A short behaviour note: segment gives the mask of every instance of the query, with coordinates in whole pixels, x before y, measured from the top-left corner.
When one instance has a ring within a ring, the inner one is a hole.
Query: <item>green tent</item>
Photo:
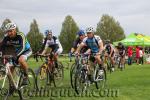
[[[144,46],[150,46],[150,37],[149,36],[145,36],[141,34],[139,34],[131,33],[128,37],[120,41],[112,43],[116,46],[117,46],[118,42],[122,42],[125,46],[139,46],[137,45]]]
[[[139,39],[137,39],[135,34],[133,33],[131,34],[126,38],[120,41],[112,43],[116,46],[118,43],[118,42],[122,42],[125,46],[130,46],[143,45],[143,41]]]
[[[150,38],[146,36],[140,34],[139,33],[136,37],[141,40],[143,41],[143,46],[150,46]]]

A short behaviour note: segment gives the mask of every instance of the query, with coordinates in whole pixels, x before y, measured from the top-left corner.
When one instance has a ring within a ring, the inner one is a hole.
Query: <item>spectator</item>
[[[140,59],[139,50],[140,50],[138,45],[137,47],[136,45],[136,62],[138,66],[139,64],[139,57]]]
[[[142,64],[143,65],[144,60],[143,59],[144,51],[143,53],[143,49],[144,48],[140,47],[139,54],[140,57],[139,62],[140,66]]]
[[[146,63],[149,64],[150,64],[150,54],[148,54],[148,57],[146,59]]]
[[[131,65],[132,63],[132,57],[133,51],[131,46],[129,46],[127,52],[128,50],[128,65]]]

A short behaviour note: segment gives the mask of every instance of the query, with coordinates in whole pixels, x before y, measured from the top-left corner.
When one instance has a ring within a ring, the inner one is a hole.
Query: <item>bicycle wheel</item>
[[[29,99],[33,94],[32,95],[33,91],[35,93],[34,91],[37,91],[37,88],[35,79],[35,75],[34,71],[30,68],[28,68],[28,85],[22,86],[23,77],[24,77],[23,73],[21,74],[19,82],[19,87],[18,92],[21,96],[22,99]]]
[[[86,71],[81,68],[76,72],[75,77],[75,82],[74,87],[77,94],[81,94],[79,93],[86,91],[89,84],[90,84],[88,80],[87,73]]]
[[[15,68],[14,70],[13,68],[13,74],[12,72],[10,76],[6,75],[6,72],[5,74],[6,71],[3,72],[4,74],[5,73],[4,77],[3,78],[2,77],[0,81],[1,87],[1,94],[2,100],[6,100],[12,97],[14,98],[15,96],[17,100],[17,97],[20,97],[20,95],[16,89],[15,88],[14,83],[16,85],[19,78],[19,68]],[[1,74],[2,72],[2,69],[0,72]]]
[[[0,89],[1,93],[0,94],[0,99],[3,100],[7,100],[9,91],[9,82],[8,78],[6,74],[4,74],[5,72],[0,71],[0,86],[1,84]]]
[[[36,85],[39,91],[42,87],[43,88],[48,84],[47,81],[48,73],[47,75],[48,71],[47,73],[47,66],[48,68],[47,64],[42,64],[44,65],[40,66],[36,74]]]
[[[107,67],[109,72],[112,73],[112,65],[110,59],[108,59],[107,62]]]
[[[55,85],[58,87],[63,84],[62,83],[62,82],[64,78],[64,71],[63,64],[60,62],[58,62],[58,67],[56,68],[55,66],[53,73],[55,81]]]
[[[76,70],[76,65],[77,64],[73,63],[70,69],[70,77],[71,87],[74,88],[74,87],[75,77],[74,79]]]
[[[95,68],[94,72],[94,76],[95,84],[97,89],[101,89],[105,88],[106,80],[106,72],[105,68],[101,67],[103,68],[99,68],[99,66],[97,65],[93,67]],[[100,69],[102,72],[103,73],[100,73]]]

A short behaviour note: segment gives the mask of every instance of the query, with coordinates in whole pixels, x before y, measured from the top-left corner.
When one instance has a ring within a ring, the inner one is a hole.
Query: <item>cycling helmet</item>
[[[106,40],[105,43],[105,44],[109,44],[110,42],[110,40]]]
[[[76,33],[80,36],[83,35],[85,34],[84,31],[84,30],[80,30]]]
[[[15,23],[8,23],[7,25],[6,23],[5,30],[6,31],[10,31],[8,30],[16,29],[16,27],[17,27]]]
[[[87,33],[90,32],[94,33],[94,28],[92,27],[88,27],[86,30]]]
[[[124,45],[120,42],[119,41],[118,46],[122,46]]]
[[[46,30],[45,33],[46,37],[48,34],[52,34],[52,31],[50,30]]]

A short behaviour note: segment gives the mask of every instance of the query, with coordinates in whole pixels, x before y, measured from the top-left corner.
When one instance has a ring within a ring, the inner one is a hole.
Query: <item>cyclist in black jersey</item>
[[[80,30],[77,32],[78,38],[74,41],[73,46],[71,49],[71,53],[75,52],[76,50],[82,42],[83,40],[86,36],[85,37],[85,32],[82,30]],[[83,47],[80,51],[82,53],[86,52],[88,49],[88,47],[87,46]]]
[[[122,66],[125,62],[125,57],[126,49],[124,45],[120,42],[119,41],[117,48],[119,55],[121,58],[121,64]]]
[[[112,69],[110,70],[114,71],[114,66],[115,68],[114,63],[114,51],[115,53],[113,45],[110,43],[110,40],[107,40],[106,39],[104,48],[105,52],[105,60],[107,56],[108,57],[109,57],[112,65]]]
[[[12,23],[7,23],[9,24],[6,24],[5,28],[6,34],[3,40],[2,39],[1,49],[3,49],[2,51],[6,49],[4,48],[11,45],[15,48],[15,52],[16,56],[14,56],[14,62],[18,63],[17,64],[19,63],[24,71],[24,77],[22,85],[27,85],[28,83],[27,77],[28,75],[28,66],[27,61],[26,63],[28,57],[32,54],[32,51],[29,43],[27,39],[23,33],[21,32],[17,32],[16,29],[16,24]],[[13,67],[12,66],[11,70],[13,74]]]

